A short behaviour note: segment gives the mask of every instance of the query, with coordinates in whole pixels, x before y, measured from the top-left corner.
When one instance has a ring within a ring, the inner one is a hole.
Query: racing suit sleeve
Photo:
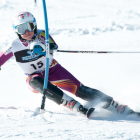
[[[0,67],[13,56],[11,44],[9,44],[0,54]]]

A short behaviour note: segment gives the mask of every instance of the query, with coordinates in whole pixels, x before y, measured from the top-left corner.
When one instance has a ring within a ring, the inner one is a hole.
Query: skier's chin
[[[31,40],[33,36],[31,35],[27,35],[29,36],[24,37],[24,39],[29,40]]]

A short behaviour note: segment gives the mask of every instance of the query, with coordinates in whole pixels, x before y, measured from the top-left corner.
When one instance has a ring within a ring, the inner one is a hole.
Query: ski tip
[[[90,108],[87,112],[87,118],[89,118],[93,112],[94,112],[95,108]]]

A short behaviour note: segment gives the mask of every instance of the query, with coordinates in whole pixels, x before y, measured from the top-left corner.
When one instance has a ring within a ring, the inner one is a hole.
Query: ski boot
[[[132,111],[133,112],[132,108],[131,110],[127,105],[121,105],[117,102],[113,100],[112,100],[108,107],[104,108],[105,109],[109,110],[107,111],[111,111],[111,112],[120,114],[125,115],[130,115]]]
[[[75,100],[71,97],[65,94],[64,94],[62,98],[62,102],[63,106],[67,107],[68,108],[72,111],[77,112],[82,114],[88,118],[89,118],[95,109],[93,108],[88,109],[83,107],[83,105],[82,105],[77,101]]]
[[[95,109],[96,108],[92,108],[88,109],[84,108],[81,104],[79,107],[79,112],[83,114],[88,118],[89,118]]]

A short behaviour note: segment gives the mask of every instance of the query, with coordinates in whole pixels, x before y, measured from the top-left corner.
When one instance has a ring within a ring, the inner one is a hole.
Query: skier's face
[[[34,34],[34,31],[30,32],[27,30],[26,30],[24,35],[21,35],[22,38],[27,40],[31,40]]]

